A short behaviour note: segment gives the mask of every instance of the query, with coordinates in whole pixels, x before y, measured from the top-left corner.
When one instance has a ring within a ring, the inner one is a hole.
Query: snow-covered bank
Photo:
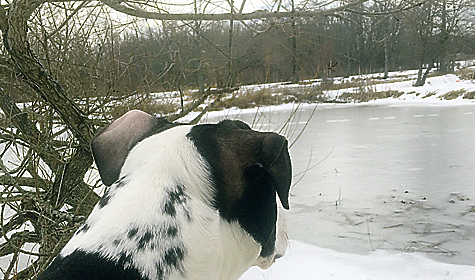
[[[320,108],[339,108],[351,106],[375,106],[379,105],[394,106],[450,106],[475,105],[475,99],[469,97],[475,94],[475,80],[462,79],[458,76],[453,74],[438,76],[428,77],[424,86],[416,87],[413,86],[418,71],[412,70],[397,72],[391,72],[389,79],[372,84],[364,85],[366,79],[373,79],[381,74],[364,75],[345,78],[335,78],[336,85],[355,80],[360,80],[362,84],[358,87],[351,87],[334,90],[327,90],[323,91],[323,99],[328,100],[345,101],[347,103],[293,103],[244,109],[234,108],[208,112],[202,120],[204,122],[209,119],[224,118],[235,118],[241,115],[250,114],[270,112],[292,111],[298,109],[305,109],[312,108],[316,106]],[[241,87],[240,92],[251,91],[258,91],[262,89],[268,89],[277,94],[281,94],[286,91],[289,92],[302,92],[311,91],[311,87],[319,87],[320,81],[303,85],[275,83],[258,85],[246,86]],[[374,92],[395,91],[400,93],[400,96],[394,97],[375,99],[365,102],[356,102],[345,100],[341,100],[341,96],[349,93],[361,90],[361,87],[365,87],[365,90],[370,90]],[[180,120],[185,122],[191,120],[199,114],[199,112],[195,112]],[[468,71],[475,71],[472,66]],[[453,96],[446,95],[454,92]]]
[[[286,255],[275,263],[270,269],[264,271],[256,267],[249,270],[240,280],[258,280],[262,279],[275,280],[324,280],[328,279],[355,280],[398,280],[402,279],[409,280],[443,280],[447,279],[468,280],[475,279],[475,266],[456,265],[438,262],[427,258],[419,254],[396,253],[384,251],[375,251],[368,255],[362,255],[342,253],[327,249],[323,249],[315,246],[292,240]]]

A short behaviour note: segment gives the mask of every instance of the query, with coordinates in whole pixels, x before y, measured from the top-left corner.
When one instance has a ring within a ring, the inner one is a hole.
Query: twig
[[[187,124],[195,124],[199,122],[199,121],[202,117],[205,114],[218,102],[220,101],[222,94],[221,94],[209,105],[196,117],[191,121]]]
[[[369,242],[371,246],[371,248],[374,252],[375,250],[373,246],[373,243],[372,243],[370,231],[369,226],[369,221],[370,217],[368,215],[367,220],[367,234]]]

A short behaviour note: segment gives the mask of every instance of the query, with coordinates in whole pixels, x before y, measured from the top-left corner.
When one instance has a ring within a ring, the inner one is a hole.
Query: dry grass
[[[463,68],[455,71],[454,74],[458,76],[461,80],[471,80],[475,79],[475,69],[473,68]]]
[[[379,91],[375,91],[372,87],[369,87],[365,88],[359,88],[359,89],[352,92],[346,92],[341,95],[340,94],[340,99],[346,101],[351,101],[349,100],[360,102],[367,102],[367,101],[391,97],[396,98],[400,97],[400,96],[405,93],[400,91],[395,90]]]
[[[324,103],[366,102],[372,100],[387,98],[399,98],[404,92],[396,90],[377,91],[375,85],[379,84],[404,81],[413,79],[406,75],[401,75],[387,80],[380,77],[366,78],[368,77],[354,77],[341,81],[337,80],[318,83],[316,80],[300,82],[297,87],[270,87],[260,88],[256,87],[244,88],[224,97],[213,105],[212,110],[220,110],[235,107],[243,109],[265,106],[276,105],[293,102]],[[157,114],[164,115],[175,113],[180,107],[179,102],[172,98],[158,98],[147,95],[144,97],[135,97],[117,102],[117,106],[109,110],[113,117],[117,117],[132,109],[138,109]],[[464,89],[449,92],[441,96],[440,99],[451,100],[462,96],[466,99],[475,99],[475,92],[468,92]],[[185,101],[192,101],[199,97],[198,91],[186,90],[183,92]],[[465,78],[473,78],[475,69],[466,69],[457,70],[456,74]],[[326,93],[328,91],[346,90],[348,90],[336,99],[330,100]],[[438,91],[433,91],[426,94],[421,98],[426,98],[436,95]],[[414,91],[407,94],[415,94],[418,96],[421,94]],[[435,71],[429,76],[436,76],[439,74]],[[195,110],[199,111],[200,107]]]
[[[138,95],[116,102],[113,106],[109,107],[109,113],[114,119],[119,117],[129,111],[133,109],[137,109],[151,114],[166,115],[171,114],[176,112],[179,108],[178,104],[175,104],[172,99],[158,99],[150,95],[138,96]]]
[[[243,92],[233,94],[230,98],[225,98],[219,102],[213,109],[217,109],[226,108],[236,107],[242,109],[264,106],[273,105],[282,103],[282,95],[277,93],[273,89],[265,88],[255,90],[247,89]]]
[[[283,104],[293,102],[307,102],[311,103],[316,102],[328,102],[319,86],[313,87],[279,88],[274,88],[246,89],[240,92],[236,92],[231,96],[223,99],[212,109],[217,110],[227,108],[236,107],[242,109],[252,108],[256,107]]]
[[[432,92],[428,92],[425,96],[422,97],[423,99],[426,98],[433,96],[437,94],[437,91],[430,91]]]
[[[450,91],[439,97],[442,101],[442,99],[447,100],[452,100],[458,98],[460,96],[465,94],[466,92],[466,90],[464,89],[458,89],[460,90],[456,90]]]
[[[466,92],[463,97],[465,99],[475,99],[475,91],[470,91],[472,92]]]
[[[284,91],[286,98],[284,99],[294,102],[320,103],[335,102],[337,101],[333,100],[329,100],[325,95],[324,91],[320,85],[315,86],[298,88],[292,91]]]

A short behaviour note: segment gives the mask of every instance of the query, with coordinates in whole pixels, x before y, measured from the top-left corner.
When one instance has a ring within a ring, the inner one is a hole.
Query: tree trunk
[[[233,45],[234,23],[234,0],[230,0],[230,4],[231,18],[229,22],[230,26],[229,25],[228,38],[228,52],[227,73],[227,81],[226,86],[232,88],[230,87],[234,87],[235,81],[235,75],[233,59],[234,59],[233,49]]]
[[[4,43],[6,49],[10,55],[17,68],[25,80],[43,99],[49,103],[65,122],[81,145],[89,148],[89,143],[93,136],[94,132],[93,128],[86,122],[87,118],[84,114],[72,100],[68,98],[65,91],[58,82],[53,79],[46,71],[30,48],[27,35],[28,28],[27,24],[32,12],[36,10],[44,1],[38,0],[19,0],[13,2],[8,12],[8,26],[3,35]]]
[[[292,57],[292,73],[291,82],[295,84],[299,82],[298,64],[297,55],[298,55],[297,50],[297,37],[296,26],[295,17],[292,17],[291,20],[292,38],[291,36]],[[295,15],[295,11],[294,0],[292,0],[291,3],[291,10]]]
[[[56,180],[53,185],[53,189],[49,192],[52,205],[60,208],[67,198],[76,188],[81,189],[82,184],[84,175],[89,169],[92,164],[93,160],[90,150],[90,140],[92,139],[94,128],[88,124],[86,115],[79,108],[66,94],[65,90],[45,70],[31,49],[28,41],[27,32],[28,29],[27,24],[32,12],[43,2],[35,0],[19,0],[13,2],[8,12],[8,25],[4,32],[3,36],[5,47],[10,55],[12,60],[24,79],[54,110],[61,118],[77,140],[79,145],[71,158],[60,168],[62,172],[56,176]],[[90,192],[87,190],[81,190],[80,193],[84,194]],[[75,197],[80,201],[84,198],[83,197]]]
[[[195,49],[198,53],[194,53],[196,58],[194,65],[193,64],[196,77],[199,90],[199,92],[203,94],[205,90],[205,81],[203,76],[201,54],[201,42],[200,38],[201,34],[200,35],[201,27],[201,22],[199,21],[195,21],[194,24],[193,29],[193,33]],[[198,14],[198,8],[197,1],[199,0],[195,0],[194,3],[194,10],[195,14]],[[182,105],[182,110],[183,108],[183,103]]]
[[[389,73],[388,75],[389,69],[389,55],[388,44],[387,40],[388,39],[384,40],[384,53],[385,57],[384,70],[384,74],[383,79],[385,79],[389,78]]]
[[[447,73],[447,58],[445,42],[447,40],[443,39],[447,36],[446,23],[447,18],[446,5],[446,1],[444,0],[442,3],[441,22],[440,26],[442,39],[441,37],[441,44],[437,47],[439,47],[438,51],[439,55],[438,60],[439,64],[439,68],[440,73],[445,74]]]
[[[428,76],[430,72],[434,66],[433,62],[429,63],[427,68],[424,73],[423,70],[423,64],[420,66],[418,74],[418,78],[416,82],[413,86],[417,86],[416,87],[424,85]]]

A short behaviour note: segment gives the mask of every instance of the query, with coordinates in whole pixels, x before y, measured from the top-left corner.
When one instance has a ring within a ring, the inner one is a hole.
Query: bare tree
[[[453,38],[458,35],[458,24],[465,12],[471,5],[471,1],[464,1],[434,0],[426,2],[417,9],[407,12],[407,17],[417,31],[418,37],[420,57],[418,77],[414,86],[421,86],[425,84],[426,79],[433,68],[438,64],[440,70],[444,73],[449,70],[449,64],[450,50],[449,45]],[[428,65],[427,66],[424,72],[424,65]]]

